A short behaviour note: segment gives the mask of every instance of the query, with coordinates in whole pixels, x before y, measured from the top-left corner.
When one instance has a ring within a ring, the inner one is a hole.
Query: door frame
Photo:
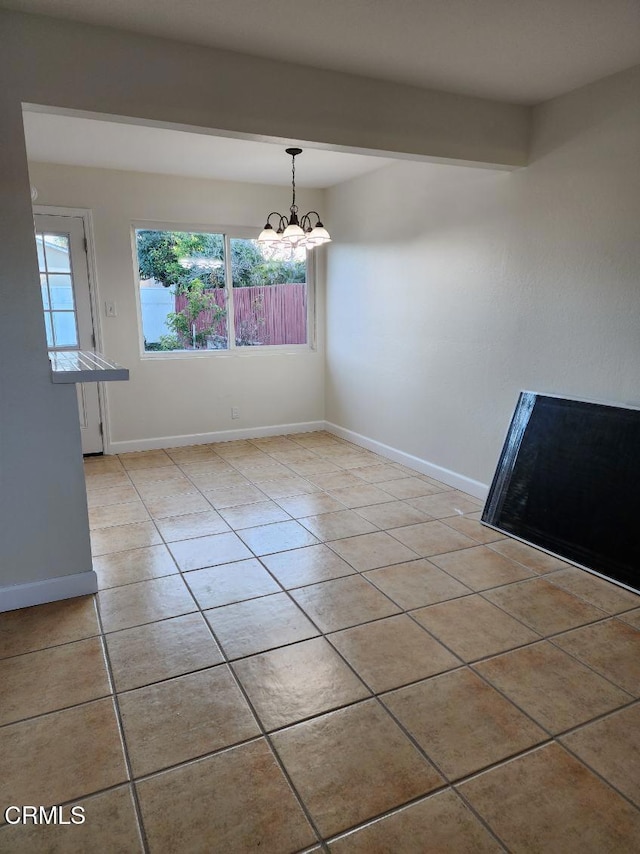
[[[93,332],[95,339],[95,350],[103,354],[103,343],[99,291],[95,247],[93,213],[91,209],[85,208],[75,208],[49,205],[35,204],[32,207],[34,214],[45,215],[75,217],[83,220],[85,236],[87,242],[86,255],[90,302],[93,322]],[[97,388],[103,434],[103,453],[108,456],[111,446],[109,416],[105,383],[97,382]]]

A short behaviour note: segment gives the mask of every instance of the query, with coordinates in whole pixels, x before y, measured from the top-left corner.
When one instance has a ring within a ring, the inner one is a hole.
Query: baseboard
[[[325,430],[357,445],[373,451],[393,461],[397,462],[482,500],[486,499],[489,487],[485,484],[422,459],[332,423],[321,420],[317,421],[254,427],[194,434],[189,434],[110,442],[104,454],[114,454],[229,441]]]
[[[169,436],[123,441],[111,441],[105,450],[105,454],[115,454],[147,450],[151,450],[245,439],[249,439],[288,434],[324,430],[325,421],[314,421],[289,424],[283,424],[260,427],[245,428],[205,433]]]
[[[488,485],[442,467],[362,435],[329,422],[325,422],[324,429],[337,436],[376,453],[393,461],[399,463],[482,500],[486,499],[489,489]]]
[[[98,586],[97,576],[94,570],[64,576],[51,578],[22,584],[0,587],[0,612],[4,612],[79,596],[90,594],[97,592]]]

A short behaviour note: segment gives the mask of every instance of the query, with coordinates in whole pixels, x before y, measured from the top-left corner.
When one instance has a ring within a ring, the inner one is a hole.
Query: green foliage
[[[194,279],[189,285],[187,293],[187,304],[181,311],[168,313],[166,321],[167,325],[172,330],[183,348],[207,349],[209,338],[213,336],[216,323],[226,314],[225,309],[218,306],[212,294],[205,293],[205,285],[200,279]],[[211,320],[206,326],[195,330],[196,323],[206,311],[211,313]]]
[[[176,293],[187,291],[194,280],[202,280],[207,288],[224,287],[224,252],[222,235],[215,234],[165,231],[137,230],[136,237],[140,278],[153,278],[167,287],[173,286]]]
[[[306,281],[306,264],[304,260],[269,260],[263,253],[262,247],[253,240],[231,239],[231,257],[233,287],[267,286],[268,285]]]
[[[183,349],[183,345],[180,340],[176,335],[161,335],[157,346],[157,350],[162,351],[170,351]]]
[[[263,259],[262,250],[255,242],[249,240],[231,239],[231,257],[232,279],[234,287],[243,287],[258,284],[255,280],[255,269],[262,263]]]
[[[225,287],[224,239],[221,234],[147,230],[136,230],[136,238],[140,279],[153,278],[175,294],[187,296],[187,304],[181,311],[168,313],[166,322],[172,334],[162,336],[157,344],[145,345],[146,350],[170,350],[226,346],[226,340],[214,334],[215,325],[227,312],[217,304],[209,290]],[[269,258],[255,240],[233,238],[230,242],[232,282],[234,287],[265,286],[306,281],[306,260]],[[251,345],[264,338],[264,323],[260,306],[256,306],[254,321],[239,324],[236,335],[239,344]],[[211,312],[211,321],[204,327],[193,332],[196,325],[202,326],[202,317],[205,312]]]
[[[153,278],[167,287],[173,286],[175,293],[186,293],[194,280],[201,280],[207,289],[225,286],[224,253],[223,235],[217,234],[165,231],[137,230],[136,235],[140,278]],[[234,287],[264,286],[289,282],[304,282],[306,278],[306,265],[304,260],[276,260],[265,257],[261,246],[252,240],[235,238],[230,241],[232,278]]]

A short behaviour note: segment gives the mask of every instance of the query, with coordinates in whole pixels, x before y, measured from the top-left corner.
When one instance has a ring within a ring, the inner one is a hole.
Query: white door
[[[51,215],[36,214],[34,217],[42,296],[48,347],[50,351],[65,350],[95,350],[95,342],[87,258],[87,246],[83,220],[80,216]],[[100,405],[97,383],[77,384],[78,402],[83,454],[103,453],[103,446]]]

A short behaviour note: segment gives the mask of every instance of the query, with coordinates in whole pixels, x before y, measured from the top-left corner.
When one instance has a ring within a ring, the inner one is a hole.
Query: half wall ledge
[[[100,353],[80,350],[68,350],[64,351],[49,351],[49,358],[51,363],[52,383],[73,383],[94,382],[125,381],[129,380],[129,370]]]

